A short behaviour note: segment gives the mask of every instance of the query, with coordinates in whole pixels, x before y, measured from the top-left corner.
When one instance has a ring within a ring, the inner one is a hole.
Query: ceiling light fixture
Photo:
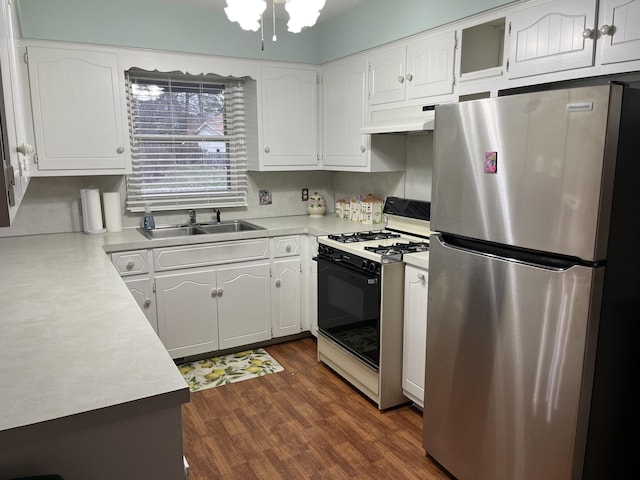
[[[262,15],[266,9],[267,5],[265,0],[226,0],[227,6],[224,11],[231,22],[238,22],[243,30],[252,31],[257,31],[261,26],[261,19]]]
[[[274,24],[273,41],[276,41],[275,26],[275,4],[284,4],[285,9],[289,15],[289,20],[287,24],[288,31],[295,33],[299,33],[303,28],[313,26],[316,22],[319,16],[321,10],[324,6],[327,0],[272,0],[272,9],[274,17],[273,26]],[[226,0],[227,6],[224,11],[231,22],[237,22],[243,30],[256,31],[262,28],[262,18],[268,3],[264,0]]]

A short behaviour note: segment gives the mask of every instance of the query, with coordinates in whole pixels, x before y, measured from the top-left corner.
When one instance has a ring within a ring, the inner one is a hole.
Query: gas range
[[[429,247],[429,235],[430,203],[393,197],[387,197],[383,211],[386,222],[385,229],[323,236],[318,238],[317,274],[318,328],[318,359],[328,365],[376,403],[380,410],[409,402],[402,390],[402,370],[404,285],[405,261],[412,255],[425,255]]]
[[[428,237],[419,237],[382,230],[377,232],[366,232],[366,236],[357,241],[360,232],[338,235],[331,235],[318,238],[319,244],[318,251],[320,255],[357,266],[365,261],[383,263],[401,262],[405,254],[428,251]],[[375,239],[368,238],[371,233],[375,233]]]
[[[385,202],[384,213],[387,221],[386,228],[378,230],[345,233],[318,237],[319,254],[331,259],[332,258],[343,263],[350,263],[354,266],[361,266],[372,269],[367,265],[373,261],[382,264],[402,261],[405,254],[428,251],[430,230],[429,226],[430,206],[429,202],[400,199],[396,197],[388,197]]]

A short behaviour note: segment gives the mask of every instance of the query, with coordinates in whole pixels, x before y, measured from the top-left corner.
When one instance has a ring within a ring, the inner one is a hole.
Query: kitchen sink
[[[206,224],[199,224],[198,228],[208,234],[241,232],[245,231],[262,230],[263,228],[245,221],[223,221],[225,222]]]
[[[263,230],[264,228],[242,220],[229,221],[210,223],[202,223],[182,225],[168,225],[158,226],[149,231],[139,228],[138,229],[143,235],[150,239],[169,238],[196,235],[204,235],[213,234],[230,233],[259,230]]]

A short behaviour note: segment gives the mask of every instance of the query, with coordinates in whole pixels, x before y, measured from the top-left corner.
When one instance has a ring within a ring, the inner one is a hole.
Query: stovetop
[[[391,245],[365,246],[365,250],[370,251],[383,256],[394,255],[401,255],[409,253],[414,253],[428,251],[429,249],[429,244],[427,240],[422,241],[405,241],[397,242]]]
[[[318,237],[319,253],[330,253],[336,251],[359,256],[366,259],[382,263],[400,262],[405,254],[428,251],[429,239],[431,232],[429,228],[429,202],[401,199],[394,197],[388,197],[384,208],[386,224],[384,229],[345,233]]]
[[[375,240],[382,240],[392,238],[399,238],[401,234],[381,230],[376,231],[367,231],[329,235],[328,238],[340,243],[354,243]]]
[[[376,262],[387,263],[401,261],[404,254],[421,251],[426,251],[428,248],[428,239],[394,232],[389,232],[381,231],[382,234],[390,233],[393,235],[387,238],[363,239],[359,241],[355,240],[358,232],[337,236],[331,235],[318,238],[320,253],[327,253],[338,251],[356,255]],[[343,240],[347,237],[351,238],[348,242]],[[337,239],[330,237],[340,237]]]

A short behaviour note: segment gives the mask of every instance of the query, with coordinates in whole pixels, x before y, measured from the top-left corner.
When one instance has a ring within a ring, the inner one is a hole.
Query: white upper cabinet
[[[404,171],[405,167],[406,140],[398,135],[386,135],[373,137],[361,133],[361,128],[365,123],[367,116],[366,88],[367,82],[367,61],[363,56],[344,62],[333,64],[323,70],[322,90],[323,106],[323,145],[322,166],[324,170],[362,172]]]
[[[509,78],[513,78],[550,73],[585,67],[594,66],[594,52],[597,33],[596,26],[596,0],[553,0],[515,11],[509,15],[510,49],[508,71]]]
[[[605,0],[601,2],[600,18],[597,34],[602,47],[601,64],[608,64],[636,60],[640,60],[640,0]]]
[[[26,135],[26,120],[24,114],[24,92],[22,86],[20,66],[21,56],[19,52],[18,42],[17,17],[13,4],[5,1],[0,4],[0,71],[1,75],[0,88],[0,98],[4,101],[3,122],[6,130],[2,132],[4,153],[4,164],[0,164],[4,171],[6,187],[4,192],[7,208],[0,212],[0,226],[9,226],[13,221],[24,196],[30,180],[29,161],[33,148]]]
[[[371,106],[376,105],[415,100],[433,96],[453,93],[454,56],[455,48],[455,30],[450,30],[434,34],[427,34],[395,47],[382,49],[369,56],[369,102]]]
[[[497,92],[499,82],[504,77],[505,65],[504,57],[506,20],[504,16],[498,16],[494,14],[468,20],[459,27],[459,54],[456,59],[456,71],[457,75],[456,88],[457,95],[471,94],[488,90]]]
[[[433,35],[427,35],[407,44],[407,69],[406,78],[407,100],[416,99],[453,93],[454,73],[454,56],[456,40],[454,29]]]
[[[117,54],[100,51],[71,48],[55,48],[31,46],[27,48],[31,97],[36,145],[38,175],[92,174],[127,174],[127,156],[128,148],[125,133],[120,75],[118,75]]]
[[[251,170],[305,170],[318,169],[319,159],[317,136],[317,102],[318,76],[316,70],[306,69],[271,67],[263,67],[261,71],[261,99],[259,103],[261,108],[259,165],[249,165]]]
[[[329,169],[336,167],[367,167],[368,136],[360,133],[361,128],[366,120],[366,85],[367,63],[365,58],[360,58],[355,60],[334,65],[323,70],[322,80],[323,100],[323,167]]]
[[[369,101],[370,105],[375,105],[394,102],[399,102],[405,100],[406,90],[405,84],[406,60],[406,45],[402,45],[393,48],[385,49],[375,52],[369,56]]]

